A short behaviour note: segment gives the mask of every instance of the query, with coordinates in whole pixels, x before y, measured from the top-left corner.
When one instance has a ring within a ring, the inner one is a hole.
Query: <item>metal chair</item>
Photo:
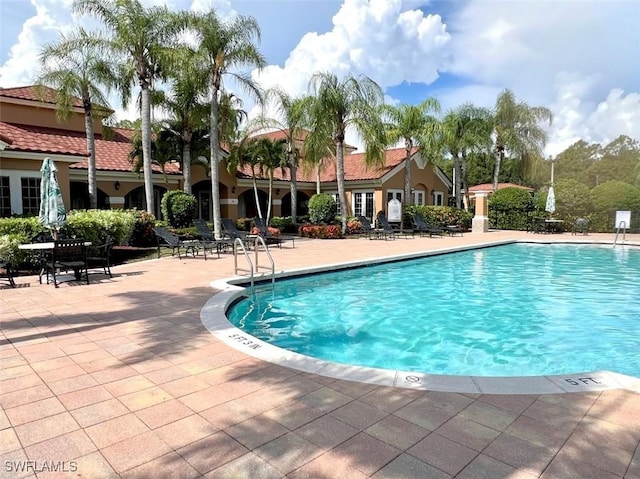
[[[49,281],[49,274],[51,273],[55,287],[59,286],[58,277],[59,272],[73,270],[74,274],[76,280],[81,281],[83,273],[86,279],[86,283],[89,284],[89,280],[87,254],[87,248],[84,239],[64,239],[54,241],[54,246],[50,258],[46,264],[46,274],[47,284]]]
[[[102,268],[105,274],[111,278],[113,277],[110,269],[111,263],[111,252],[113,245],[113,240],[110,235],[106,235],[103,239],[101,244],[91,248],[93,253],[87,257],[89,268]]]
[[[199,250],[203,249],[205,261],[206,259],[206,252],[201,241],[195,240],[183,241],[175,234],[171,232],[165,227],[158,226],[153,228],[155,234],[157,239],[157,245],[158,259],[162,256],[161,248],[170,249],[171,256],[175,256],[177,254],[180,260],[182,258],[180,250],[184,248],[186,257],[190,252],[194,258]]]
[[[16,287],[14,279],[13,269],[11,264],[0,259],[0,270],[4,271],[0,273],[0,279],[7,281],[12,288]]]

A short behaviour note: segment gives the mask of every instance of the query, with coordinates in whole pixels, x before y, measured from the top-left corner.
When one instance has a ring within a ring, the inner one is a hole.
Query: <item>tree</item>
[[[151,91],[155,80],[164,78],[167,69],[175,59],[175,48],[177,36],[185,27],[185,16],[174,14],[165,7],[154,6],[149,8],[143,7],[139,0],[74,0],[73,12],[91,14],[99,18],[111,33],[111,37],[107,39],[96,39],[103,47],[109,49],[121,62],[119,88],[121,92],[123,105],[126,107],[131,98],[131,85],[137,82],[140,88],[142,152],[145,195],[147,212],[153,213],[154,198],[153,191],[151,148]]]
[[[297,170],[300,153],[297,144],[308,131],[309,123],[309,113],[311,105],[311,98],[307,96],[301,97],[292,97],[282,90],[275,88],[267,91],[267,99],[271,99],[275,101],[276,112],[280,115],[281,120],[265,118],[262,121],[264,127],[275,127],[285,135],[287,152],[287,166],[290,172],[291,213],[292,223],[296,224],[297,210]]]
[[[223,77],[227,75],[233,77],[239,85],[258,99],[262,99],[261,91],[248,74],[235,72],[235,68],[242,66],[262,68],[267,62],[254,44],[254,40],[260,40],[260,29],[254,17],[239,16],[225,23],[218,18],[214,11],[211,11],[191,18],[199,54],[206,58],[207,70],[203,73],[209,85],[210,101],[210,153],[214,232],[216,239],[222,236],[219,187],[220,139],[219,122],[220,96],[223,92]]]
[[[173,134],[179,142],[181,151],[181,160],[183,172],[183,191],[188,194],[192,193],[191,176],[191,164],[193,156],[192,146],[195,141],[204,139],[207,125],[208,105],[200,100],[201,95],[206,89],[206,81],[201,74],[203,67],[197,64],[198,58],[192,50],[184,48],[175,68],[171,73],[170,85],[171,95],[164,96],[162,105],[173,118],[169,121],[163,122],[163,128]],[[198,149],[203,150],[202,145],[198,145]]]
[[[462,208],[461,190],[465,191],[467,205],[469,204],[468,159],[469,155],[473,152],[489,151],[491,141],[490,136],[491,130],[490,115],[487,109],[474,107],[471,103],[467,103],[447,113],[441,125],[441,138],[444,148],[452,156],[454,163],[455,197],[456,207]]]
[[[283,139],[273,141],[265,137],[255,140],[255,153],[258,157],[259,167],[262,176],[266,173],[269,178],[269,184],[268,203],[265,224],[268,224],[271,213],[271,209],[273,185],[273,176],[275,169],[287,166],[287,141]]]
[[[355,77],[350,75],[340,81],[334,73],[320,72],[312,76],[310,83],[314,98],[311,112],[312,129],[305,142],[305,154],[313,158],[324,156],[326,152],[327,139],[330,138],[335,146],[336,170],[342,221],[342,234],[346,233],[347,217],[350,214],[346,200],[344,178],[344,143],[347,128],[353,127],[363,140],[365,148],[365,161],[369,164],[382,164],[384,160],[384,149],[386,145],[386,137],[383,124],[379,114],[379,108],[383,101],[383,92],[376,82],[365,76]]]
[[[418,105],[401,104],[397,106],[387,105],[382,105],[381,112],[386,121],[385,126],[388,144],[393,146],[400,141],[404,141],[405,152],[403,205],[412,205],[411,191],[412,187],[411,172],[411,158],[416,147],[419,152],[422,148],[433,149],[437,140],[438,119],[428,113],[440,113],[440,103],[434,98],[428,98]]]
[[[547,138],[547,133],[539,124],[544,121],[551,124],[553,115],[547,107],[532,107],[524,102],[517,102],[513,93],[507,88],[498,95],[493,114],[493,126],[495,141],[495,166],[493,178],[493,191],[497,190],[501,164],[506,152],[517,157],[522,161],[527,161],[534,155],[542,157]]]
[[[93,121],[94,101],[98,104],[98,108],[103,117],[108,111],[108,103],[100,88],[104,86],[110,89],[117,81],[111,64],[107,61],[103,51],[96,45],[89,41],[89,35],[82,28],[66,36],[62,34],[58,42],[45,44],[40,53],[40,62],[42,70],[38,78],[38,83],[52,87],[56,90],[57,116],[63,122],[69,118],[73,105],[74,98],[81,98],[85,117],[85,128],[88,156],[88,183],[89,205],[91,209],[97,208],[96,162],[94,122]]]

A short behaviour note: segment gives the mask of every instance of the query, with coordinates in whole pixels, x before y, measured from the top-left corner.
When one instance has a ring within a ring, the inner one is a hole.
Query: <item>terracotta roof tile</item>
[[[0,137],[10,138],[10,147],[6,150],[81,156],[87,157],[86,137],[83,132],[14,124],[0,121]],[[128,158],[131,145],[130,141],[134,133],[134,130],[115,128],[113,138],[105,139],[100,135],[96,135],[96,166],[99,171],[132,171],[132,166]],[[167,174],[180,174],[179,166],[170,162],[165,169]],[[70,168],[88,169],[88,159],[72,164]],[[158,173],[162,172],[159,166],[153,165],[153,171]]]
[[[56,90],[43,86],[32,85],[28,86],[11,88],[0,88],[0,97],[4,97],[55,104],[57,94]],[[80,98],[75,98],[73,104],[76,107],[82,108],[83,104]]]
[[[345,181],[368,180],[372,180],[379,179],[404,161],[406,152],[404,148],[398,148],[385,151],[385,161],[384,165],[379,167],[367,166],[365,162],[365,153],[353,153],[344,156]],[[320,175],[321,182],[335,182],[337,179],[334,159],[327,159]],[[315,171],[305,172],[303,168],[297,168],[297,181],[304,182],[316,182],[316,175]],[[274,173],[274,179],[279,180],[290,181],[289,171],[285,169],[284,172],[278,168]],[[251,178],[251,170],[249,166],[238,170],[238,177],[247,178]],[[260,178],[259,173],[256,177]]]

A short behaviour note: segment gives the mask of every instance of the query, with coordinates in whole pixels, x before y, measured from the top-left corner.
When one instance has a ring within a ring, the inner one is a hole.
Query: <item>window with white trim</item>
[[[374,191],[366,191],[362,192],[353,192],[354,204],[354,215],[359,216],[359,215],[364,216],[370,220],[370,221],[374,221],[375,214]]]
[[[440,191],[433,191],[433,204],[437,206],[442,206],[444,201],[444,193]]]
[[[424,190],[414,190],[412,191],[413,199],[413,204],[416,205],[424,205],[425,203],[425,194]]]
[[[396,199],[400,201],[401,202],[403,202],[403,190],[393,189],[388,189],[387,192],[387,196],[386,203],[388,204],[392,199]]]
[[[29,177],[21,177],[22,201],[22,214],[31,214],[38,215],[40,206],[40,188],[41,178]]]
[[[10,217],[12,212],[11,208],[10,187],[10,180],[9,176],[2,176],[0,179],[0,217]]]
[[[337,209],[337,215],[340,216],[342,210],[338,192],[329,192],[331,193],[326,193],[333,197],[336,203]]]

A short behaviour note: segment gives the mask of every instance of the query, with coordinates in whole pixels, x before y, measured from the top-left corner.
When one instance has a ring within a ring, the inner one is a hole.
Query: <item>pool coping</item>
[[[211,282],[210,286],[220,292],[210,298],[201,310],[200,317],[202,323],[218,340],[257,359],[301,371],[343,380],[354,381],[385,386],[434,391],[482,394],[551,394],[626,389],[640,393],[640,378],[609,371],[599,371],[560,375],[505,377],[449,375],[423,373],[349,365],[314,358],[280,348],[251,336],[228,321],[226,311],[233,302],[245,295],[245,288],[237,285],[247,283],[247,276],[236,276]],[[520,239],[493,241],[390,256],[279,271],[274,274],[276,279],[405,260],[516,243],[613,245],[611,241],[591,240],[555,241],[540,239]],[[640,242],[626,242],[624,246],[640,246]]]

